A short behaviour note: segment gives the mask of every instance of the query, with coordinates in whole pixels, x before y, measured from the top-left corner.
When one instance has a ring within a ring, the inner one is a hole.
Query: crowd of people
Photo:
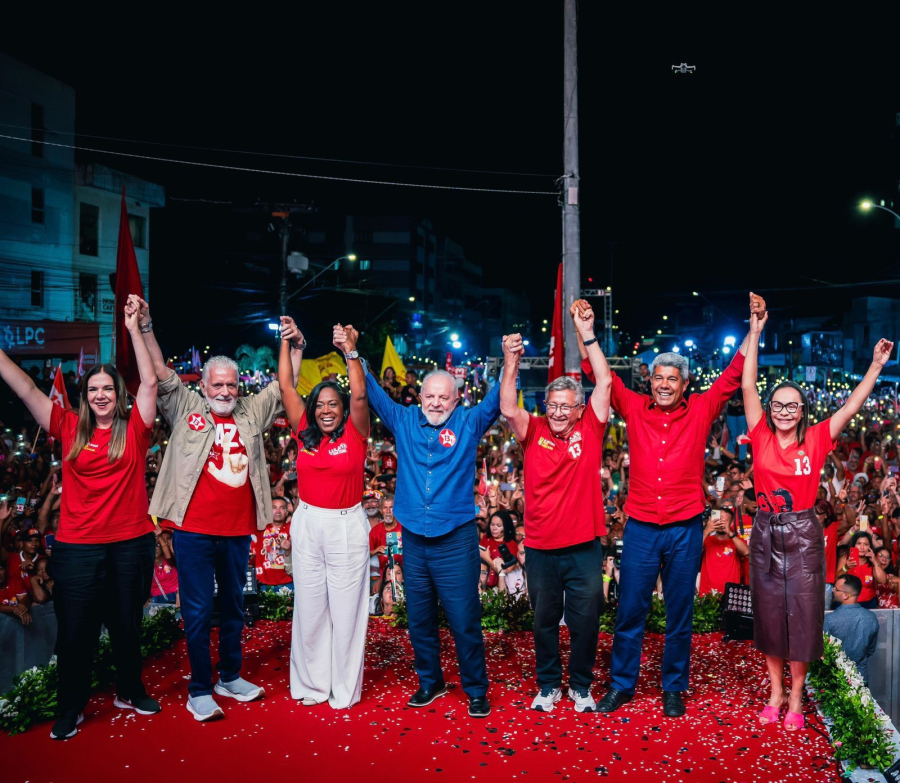
[[[801,690],[807,664],[821,654],[822,628],[842,639],[864,674],[877,630],[867,609],[900,607],[900,492],[898,488],[897,401],[893,391],[872,392],[893,345],[879,342],[871,369],[855,390],[778,382],[761,400],[755,348],[768,315],[762,298],[752,296],[749,334],[730,365],[702,391],[693,383],[685,357],[667,353],[639,371],[629,389],[609,368],[593,334],[593,312],[581,299],[570,308],[592,393],[565,376],[547,386],[543,416],[520,408],[515,385],[523,340],[506,336],[502,377],[484,382],[481,403],[461,406],[458,384],[447,372],[372,374],[356,352],[357,330],[335,325],[332,342],[346,356],[349,385],[324,380],[305,399],[295,391],[305,339],[291,319],[283,316],[278,375],[242,384],[235,362],[212,356],[197,388],[189,388],[165,364],[145,301],[132,297],[126,309],[138,370],[133,389],[110,364],[92,368],[71,391],[74,411],[50,402],[47,379],[27,375],[0,352],[0,376],[24,402],[32,420],[0,436],[0,611],[7,621],[30,625],[33,605],[54,602],[59,628],[60,700],[53,738],[74,737],[90,692],[85,677],[101,623],[110,630],[118,677],[116,705],[144,714],[160,711],[142,683],[137,635],[145,603],[175,605],[182,611],[191,667],[188,708],[198,721],[225,715],[214,695],[251,702],[264,690],[240,677],[244,582],[249,565],[260,589],[294,592],[290,695],[305,705],[351,706],[361,698],[366,623],[405,602],[420,688],[408,704],[420,708],[445,694],[436,621],[439,601],[451,626],[472,718],[490,714],[478,593],[499,591],[528,600],[534,608],[538,690],[532,708],[549,712],[564,695],[559,622],[569,628],[568,695],[577,711],[613,712],[632,697],[637,683],[644,624],[653,593],[664,596],[667,608],[662,711],[672,718],[685,713],[681,693],[688,688],[692,607],[695,594],[722,593],[729,583],[753,586],[756,645],[765,653],[773,693],[759,720],[773,723],[785,708],[785,729],[802,728]],[[609,688],[598,703],[591,695],[600,615],[608,605],[617,609]],[[220,620],[218,678],[214,685],[209,645],[214,575]],[[792,686],[783,683],[784,662],[790,662]]]

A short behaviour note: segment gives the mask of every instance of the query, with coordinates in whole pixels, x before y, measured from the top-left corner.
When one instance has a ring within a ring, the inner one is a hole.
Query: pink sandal
[[[783,723],[785,730],[793,732],[805,727],[805,719],[803,714],[788,711],[786,715]]]
[[[772,705],[767,705],[758,715],[758,719],[762,725],[767,725],[775,722],[779,719],[780,708]]]

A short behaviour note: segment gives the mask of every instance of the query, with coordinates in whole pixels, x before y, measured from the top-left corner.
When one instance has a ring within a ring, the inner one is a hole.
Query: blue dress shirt
[[[397,484],[393,514],[402,526],[416,534],[428,537],[442,536],[474,518],[478,512],[474,502],[474,483],[478,443],[499,415],[500,384],[496,383],[479,405],[469,408],[458,404],[447,421],[437,426],[430,425],[419,406],[405,407],[392,400],[372,374],[366,373],[368,402],[395,436],[398,457]]]

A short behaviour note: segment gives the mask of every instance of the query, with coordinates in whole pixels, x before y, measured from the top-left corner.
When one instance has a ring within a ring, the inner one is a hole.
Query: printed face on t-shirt
[[[227,423],[217,422],[214,444],[208,455],[207,470],[212,477],[225,484],[235,488],[243,486],[247,481],[249,473],[249,460],[242,440],[234,423]]]

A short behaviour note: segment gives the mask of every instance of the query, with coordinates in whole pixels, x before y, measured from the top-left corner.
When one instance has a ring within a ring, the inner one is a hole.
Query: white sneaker
[[[255,685],[239,677],[232,681],[227,683],[219,680],[214,687],[215,693],[224,696],[235,699],[241,702],[247,702],[255,700],[263,696],[265,692],[263,687]]]
[[[596,712],[596,703],[593,699],[589,690],[575,690],[570,687],[568,691],[568,695],[575,703],[575,711],[580,713],[583,712]]]
[[[196,720],[201,722],[224,717],[224,712],[210,695],[193,697],[189,696],[186,706],[189,712],[191,712]]]
[[[532,702],[531,709],[536,711],[547,712],[552,712],[556,703],[562,698],[562,693],[560,688],[553,688],[546,686],[541,689]]]

